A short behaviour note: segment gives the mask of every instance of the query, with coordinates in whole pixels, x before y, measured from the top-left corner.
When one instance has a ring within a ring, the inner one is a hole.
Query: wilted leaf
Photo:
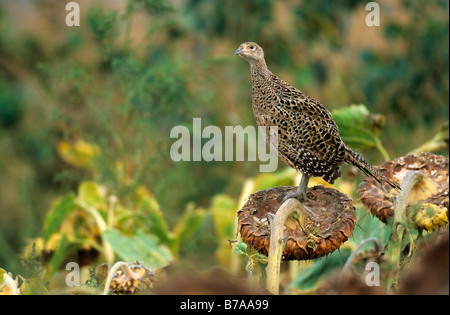
[[[95,278],[97,282],[98,285],[103,285],[107,278],[110,268],[109,264],[105,263],[104,264],[98,265],[95,269]]]
[[[156,199],[150,194],[145,195],[140,202],[140,207],[145,215],[145,219],[149,226],[150,231],[156,235],[160,240],[164,244],[170,245],[173,238],[172,234],[163,216],[163,214]]]
[[[18,281],[13,279],[11,273],[5,272],[7,271],[1,268],[0,269],[0,295],[18,295],[20,294],[20,290],[18,288]]]
[[[25,295],[40,295],[47,294],[48,290],[44,282],[41,278],[35,276],[29,279],[25,279],[20,288],[22,294]]]
[[[256,254],[250,255],[246,266],[246,271],[249,272],[257,272],[262,275],[261,276],[265,278],[266,276],[266,267],[268,263],[268,257],[257,253]]]
[[[250,255],[249,260],[253,262],[253,263],[257,263],[265,265],[267,265],[268,261],[268,257],[264,255],[257,253]]]
[[[170,251],[165,245],[158,244],[158,240],[154,235],[146,234],[139,230],[132,236],[127,236],[115,229],[110,229],[103,231],[102,236],[111,246],[118,255],[125,261],[135,261],[137,260],[142,262],[151,269],[157,269],[168,265],[173,259]]]

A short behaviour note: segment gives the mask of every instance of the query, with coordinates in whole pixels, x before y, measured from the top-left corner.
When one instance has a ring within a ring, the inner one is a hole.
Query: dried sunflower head
[[[306,218],[302,229],[296,219],[288,219],[285,224],[286,228],[285,233],[287,240],[282,259],[287,260],[307,260],[327,255],[340,247],[352,234],[356,221],[356,211],[348,196],[332,188],[327,188],[321,185],[306,189],[309,197],[303,204],[314,212],[318,221]],[[286,186],[282,187],[276,187],[260,191],[250,195],[247,202],[238,213],[238,229],[243,241],[264,255],[268,254],[270,242],[270,227],[266,217],[267,213],[275,213],[283,203],[283,197],[287,194],[296,190],[298,186]]]
[[[448,223],[448,207],[440,206],[430,203],[421,204],[413,219],[416,225],[419,230],[426,230],[429,232],[436,230],[440,227],[445,227]]]
[[[110,287],[112,294],[134,294],[140,292],[146,291],[152,288],[155,280],[155,273],[144,266],[138,261],[135,262],[130,264],[128,270],[119,269],[113,277],[111,281]]]
[[[396,183],[401,183],[407,172],[411,170],[419,172],[422,176],[422,180],[415,185],[408,196],[407,205],[409,207],[419,204],[432,204],[446,211],[446,215],[448,218],[449,190],[449,165],[447,157],[435,155],[431,153],[425,152],[401,157],[385,163],[378,167],[379,171],[385,176]],[[394,200],[397,193],[387,185],[380,186],[373,178],[366,178],[358,187],[359,194],[362,202],[371,213],[385,223],[394,217]]]

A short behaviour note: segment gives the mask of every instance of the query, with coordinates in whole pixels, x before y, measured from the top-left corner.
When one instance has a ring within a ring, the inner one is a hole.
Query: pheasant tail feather
[[[397,191],[400,191],[401,189],[399,185],[393,182],[383,175],[377,170],[363,159],[362,156],[348,148],[347,153],[348,159],[347,157],[346,162],[355,166],[359,169],[366,175],[372,177],[379,183],[385,182],[389,184],[393,188]]]

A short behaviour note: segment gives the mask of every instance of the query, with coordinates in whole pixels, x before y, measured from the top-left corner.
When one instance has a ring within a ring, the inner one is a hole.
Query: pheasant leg
[[[299,201],[303,201],[307,199],[306,189],[309,181],[310,177],[304,174],[302,174],[302,176],[296,192],[290,193],[285,196],[283,200],[283,202],[289,199],[290,198],[295,198],[299,200]]]
[[[296,191],[292,193],[287,194],[283,199],[283,202],[291,198],[295,198],[301,202],[307,200],[307,197],[306,190],[309,180],[310,177],[304,174],[303,173],[298,187]],[[303,204],[302,209],[305,215],[309,216],[311,218],[315,221],[319,221],[318,220],[313,211],[304,205]]]

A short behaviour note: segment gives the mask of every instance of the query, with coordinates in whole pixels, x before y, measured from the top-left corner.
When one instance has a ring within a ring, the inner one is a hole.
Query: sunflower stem
[[[371,237],[373,238],[369,238],[362,241],[356,249],[347,260],[341,272],[343,273],[347,271],[353,261],[359,253],[364,246],[370,242],[373,242],[378,253],[381,247],[380,242],[376,237]]]
[[[80,198],[77,198],[76,204],[87,213],[93,217],[101,233],[108,228],[108,224],[103,218],[100,213],[97,209]],[[102,242],[104,251],[103,252],[108,263],[112,264],[114,257],[114,252],[112,247],[103,237]],[[114,210],[111,208],[110,213]]]
[[[279,295],[279,283],[280,267],[282,255],[286,242],[284,233],[285,229],[285,221],[293,212],[297,212],[300,218],[301,218],[304,211],[302,211],[301,203],[295,198],[290,198],[283,203],[278,210],[275,215],[271,214],[271,213],[267,215],[271,231],[270,236],[270,243],[268,256],[267,277],[267,290],[275,295]],[[304,222],[300,219],[299,222]]]
[[[383,157],[386,161],[390,161],[391,160],[389,155],[387,151],[382,144],[378,136],[374,136],[375,143],[376,147],[382,155]]]
[[[395,272],[395,276],[388,279],[387,284],[387,290],[391,291],[398,282],[398,278],[400,266],[400,259],[403,240],[406,231],[408,237],[406,209],[408,197],[413,187],[422,180],[423,176],[418,172],[410,170],[405,175],[403,182],[401,184],[401,191],[395,200],[394,205],[394,220],[389,242],[388,257],[390,261],[394,264]]]

